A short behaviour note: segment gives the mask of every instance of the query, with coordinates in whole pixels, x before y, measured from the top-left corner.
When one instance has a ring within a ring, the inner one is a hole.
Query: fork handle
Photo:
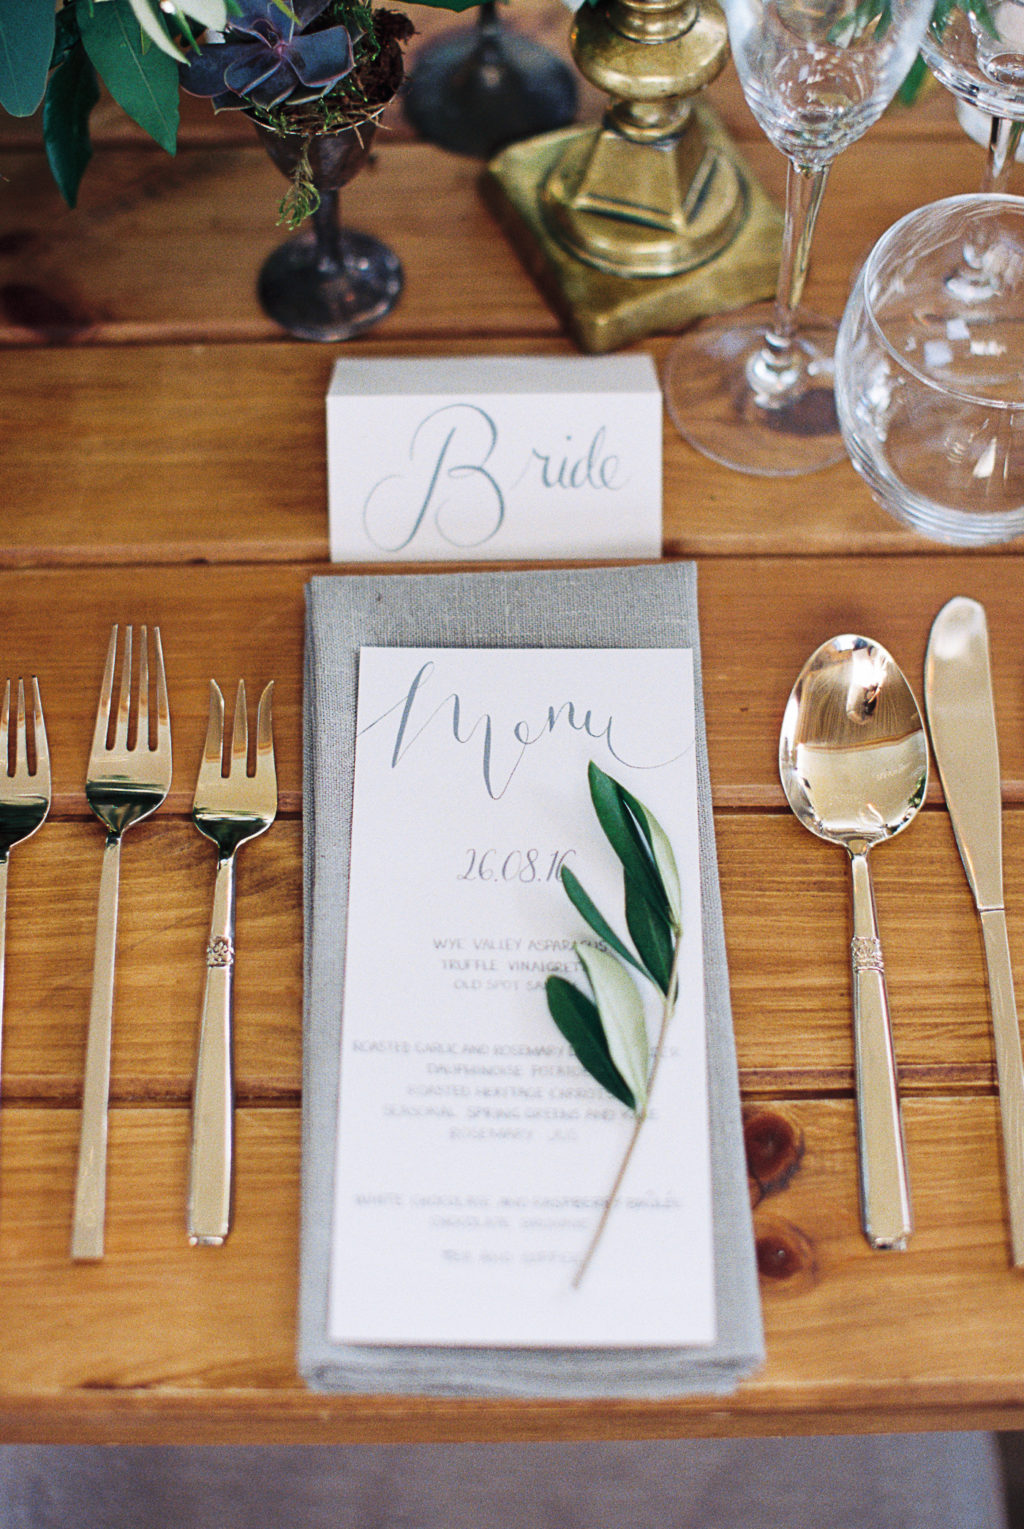
[[[854,923],[851,951],[862,1226],[868,1241],[875,1249],[903,1250],[913,1229],[905,1145],[886,982],[867,853],[851,853]]]
[[[192,1131],[187,1218],[188,1239],[194,1245],[221,1245],[230,1231],[231,1215],[233,1140],[233,1114],[232,1021],[235,914],[234,855],[226,855],[218,859],[207,958],[207,969],[193,1098]]]
[[[87,1039],[79,1152],[72,1233],[71,1258],[81,1261],[94,1261],[103,1258],[105,1212],[109,1090],[120,861],[120,835],[108,834],[103,855],[98,903],[91,998]]]

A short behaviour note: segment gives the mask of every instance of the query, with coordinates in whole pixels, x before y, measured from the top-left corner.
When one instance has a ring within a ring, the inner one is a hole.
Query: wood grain
[[[283,237],[273,222],[282,183],[241,119],[186,102],[178,158],[170,160],[105,100],[93,118],[96,152],[76,211],[60,204],[42,160],[38,122],[0,122],[0,597],[3,609],[0,673],[40,675],[53,755],[55,796],[50,824],[12,856],[0,1139],[0,1439],[115,1443],[640,1438],[726,1433],[1024,1426],[1024,1346],[1020,1278],[1008,1271],[987,991],[977,923],[936,782],[915,826],[872,856],[904,1096],[917,1229],[907,1255],[871,1254],[859,1232],[848,973],[849,894],[844,856],[803,831],[786,810],[775,763],[782,706],[803,660],[825,637],[852,629],[884,641],[918,689],[930,621],[950,595],[973,594],[988,607],[1001,744],[1011,953],[1024,952],[1024,672],[1018,644],[1021,544],[968,556],[914,537],[881,512],[847,463],[809,479],[765,481],[726,472],[693,453],[665,422],[664,554],[697,559],[707,730],[738,1054],[755,1179],[751,1181],[768,1349],[767,1367],[730,1399],[576,1404],[314,1396],[295,1375],[301,1063],[301,699],[304,584],[327,565],[324,396],[333,363],[347,355],[574,353],[478,195],[479,164],[418,144],[396,109],[379,137],[376,164],[343,195],[344,216],[388,239],[406,265],[407,293],[387,322],[349,348],[291,343],[260,315],[252,289],[260,260]],[[213,864],[188,818],[211,678],[276,683],[275,726],[282,810],[273,831],[239,858],[238,996],[239,1177],[236,1229],[225,1249],[188,1249],[183,1224],[190,1083]],[[168,804],[125,840],[115,1027],[108,1258],[97,1266],[72,1266],[68,1241],[101,833],[85,807],[82,782],[106,640],[113,620],[161,624],[167,658],[176,759]],[[912,111],[894,108],[835,164],[815,243],[807,303],[838,317],[854,272],[881,231],[911,206],[977,185],[983,156],[954,125],[950,98],[934,87]],[[754,124],[730,68],[709,95],[771,194],[782,196],[785,165]],[[567,55],[570,19],[560,0],[517,0],[513,22]],[[419,48],[459,21],[418,6]],[[581,115],[595,121],[603,103],[585,87]],[[660,366],[673,340],[662,335],[645,347]]]
[[[252,692],[273,677],[276,749],[283,812],[298,811],[301,785],[301,683],[304,587],[311,577],[377,571],[285,562],[267,565],[0,570],[0,592],[6,616],[3,661],[7,674],[38,674],[48,720],[57,815],[86,812],[81,788],[111,623],[123,620],[161,625],[166,658],[176,767],[167,810],[188,811],[206,722],[210,677],[227,686],[244,677]],[[988,613],[1005,800],[1024,804],[1024,679],[1017,640],[1021,583],[1015,557],[930,557],[922,553],[910,563],[900,558],[704,558],[697,569],[711,782],[717,807],[783,809],[785,802],[777,772],[778,732],[787,695],[806,658],[824,639],[841,632],[861,632],[886,644],[919,694],[929,627],[940,606],[955,594],[971,595],[984,603]],[[928,799],[937,804],[942,796],[934,775]]]
[[[720,814],[716,825],[738,1052],[745,1097],[849,1093],[853,1086],[849,964],[849,892],[846,856],[810,836],[787,816]],[[906,834],[872,856],[904,1094],[991,1092],[994,1080],[988,997],[977,920],[944,812],[930,810]],[[119,1103],[187,1103],[191,1086],[213,871],[212,853],[187,819],[164,813],[139,826],[124,842],[111,1092]],[[37,1101],[77,1105],[80,1094],[102,832],[89,821],[57,821],[16,852],[10,876],[3,1096],[8,1104]],[[298,1102],[301,1082],[301,824],[288,817],[239,856],[236,1064],[239,1098],[250,1103]],[[1024,954],[1024,811],[1013,810],[1006,824],[1007,890],[1012,948]]]
[[[9,1438],[153,1442],[187,1436],[191,1442],[289,1440],[294,1442],[678,1436],[682,1433],[787,1432],[825,1415],[838,1427],[953,1425],[963,1418],[1018,1424],[1024,1416],[1024,1331],[1018,1319],[1021,1281],[1008,1270],[999,1180],[996,1112],[992,1100],[912,1099],[905,1110],[918,1230],[904,1255],[873,1254],[858,1233],[852,1106],[843,1101],[808,1101],[794,1108],[807,1144],[803,1159],[785,1191],[758,1204],[755,1216],[770,1367],[731,1398],[653,1403],[444,1402],[384,1397],[329,1398],[304,1392],[293,1370],[298,1118],[294,1108],[240,1111],[238,1208],[235,1233],[222,1250],[189,1249],[181,1227],[188,1121],[184,1110],[136,1109],[113,1111],[111,1145],[108,1256],[99,1266],[71,1265],[66,1253],[77,1114],[64,1110],[12,1109],[5,1120],[2,1166],[11,1206],[0,1243],[0,1283],[7,1330],[0,1361],[0,1433]]]
[[[232,141],[187,145],[175,158],[135,141],[107,145],[90,166],[76,209],[63,206],[39,150],[26,147],[8,155],[4,171],[8,181],[0,206],[0,344],[251,341],[282,338],[254,301],[254,278],[263,259],[283,238],[274,221],[284,183],[257,143]],[[480,164],[419,144],[383,144],[370,167],[344,190],[343,217],[390,242],[406,266],[407,285],[399,306],[375,331],[376,340],[421,340],[446,335],[550,338],[559,334],[558,323],[531,283],[475,190]],[[875,128],[839,158],[821,215],[806,303],[839,317],[854,273],[881,232],[900,215],[924,201],[976,184],[979,151],[961,134],[949,134],[941,153],[922,154],[920,143]],[[756,133],[743,145],[753,168],[771,194],[782,197],[785,175],[783,159]],[[870,177],[873,192],[867,201],[855,193]],[[874,173],[884,151],[886,174]],[[727,118],[739,113],[732,96]]]

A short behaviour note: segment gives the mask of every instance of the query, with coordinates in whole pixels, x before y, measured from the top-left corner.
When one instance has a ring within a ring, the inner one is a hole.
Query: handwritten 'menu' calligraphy
[[[557,746],[559,739],[582,734],[595,741],[597,754],[605,753],[618,763],[636,769],[659,769],[673,760],[644,758],[642,739],[620,740],[614,714],[589,706],[584,697],[538,697],[536,708],[526,717],[517,710],[503,709],[500,694],[489,709],[467,708],[458,689],[446,689],[439,661],[412,654],[409,683],[389,706],[360,728],[360,736],[386,724],[394,730],[390,743],[390,767],[394,770],[415,759],[416,743],[428,736],[433,747],[441,736],[457,747],[477,750],[482,784],[488,796],[495,801],[503,797],[529,750],[545,744]]]

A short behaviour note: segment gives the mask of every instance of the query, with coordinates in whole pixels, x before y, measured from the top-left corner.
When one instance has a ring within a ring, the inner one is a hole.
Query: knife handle
[[[1024,1070],[1004,909],[980,910],[989,983],[1003,1140],[1004,1167],[1010,1224],[1013,1266],[1024,1267]]]
[[[866,1238],[873,1248],[903,1250],[913,1229],[904,1138],[884,968],[867,853],[850,851],[853,889],[853,937],[851,945],[856,1082],[862,1222]]]

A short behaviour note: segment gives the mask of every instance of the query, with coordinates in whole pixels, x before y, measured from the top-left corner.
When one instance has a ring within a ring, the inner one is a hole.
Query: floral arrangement
[[[73,207],[91,154],[89,118],[104,85],[119,106],[169,153],[175,153],[179,121],[179,93],[182,88],[210,98],[215,109],[242,108],[274,131],[336,131],[351,120],[370,120],[393,94],[402,76],[400,46],[414,30],[407,15],[373,9],[368,0],[102,0],[19,0],[0,5],[0,107],[15,116],[29,116],[41,107],[43,138],[50,169],[63,198]],[[418,0],[424,4],[462,11],[479,0]]]

